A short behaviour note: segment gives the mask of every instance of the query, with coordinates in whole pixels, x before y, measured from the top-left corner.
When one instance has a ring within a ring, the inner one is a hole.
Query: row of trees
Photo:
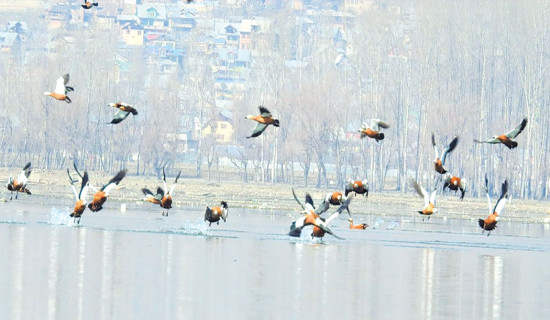
[[[430,136],[433,131],[440,145],[446,144],[457,134],[460,139],[458,147],[448,159],[449,172],[467,178],[472,195],[483,195],[483,178],[486,173],[495,187],[505,179],[510,179],[514,196],[529,198],[548,198],[550,179],[548,170],[549,100],[548,86],[549,30],[546,20],[550,5],[543,1],[528,2],[475,3],[457,1],[394,2],[349,18],[324,15],[309,16],[313,23],[301,24],[304,13],[282,6],[278,11],[254,12],[274,19],[268,34],[256,35],[274,45],[254,53],[252,70],[244,96],[235,100],[232,109],[236,148],[230,152],[209,135],[199,138],[196,154],[182,155],[176,151],[170,139],[177,133],[190,131],[198,118],[199,126],[216,119],[220,110],[215,106],[214,81],[211,75],[213,60],[195,53],[193,42],[204,30],[194,30],[186,42],[187,55],[186,74],[182,84],[175,75],[163,86],[154,85],[162,82],[156,68],[144,63],[140,49],[130,59],[134,74],[126,81],[117,82],[116,35],[82,30],[76,42],[59,49],[59,56],[53,60],[39,55],[23,66],[7,62],[1,64],[2,72],[11,76],[0,78],[4,93],[1,100],[0,135],[0,166],[20,166],[22,157],[43,168],[64,168],[74,159],[94,169],[114,171],[120,167],[135,167],[137,174],[158,172],[163,165],[181,167],[183,160],[191,161],[195,169],[187,175],[205,176],[201,169],[207,168],[209,177],[223,158],[228,158],[244,180],[314,184],[318,187],[341,186],[346,179],[368,177],[374,190],[394,189],[403,192],[408,190],[410,177],[415,177],[431,188],[435,180],[432,163],[434,156]],[[260,138],[246,139],[255,125],[243,116],[256,111],[259,104],[266,105],[282,123],[280,128],[269,128]],[[518,137],[519,147],[511,151],[501,146],[473,144],[473,139],[485,139],[510,130],[519,124],[524,116],[530,120],[527,129]],[[350,134],[374,117],[383,119],[391,124],[383,144],[350,138]],[[70,105],[45,98],[41,92],[53,89],[56,77],[68,71],[75,89]],[[107,125],[113,112],[106,103],[119,100],[134,103],[140,114],[116,126]],[[345,58],[338,60],[334,42],[335,25],[346,32]],[[285,61],[293,58],[305,64],[299,68],[285,67]]]

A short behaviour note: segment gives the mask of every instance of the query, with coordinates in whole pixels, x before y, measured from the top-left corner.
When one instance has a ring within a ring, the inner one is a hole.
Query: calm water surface
[[[356,222],[366,222],[371,226],[366,230],[349,230],[344,216],[333,225],[332,230],[346,240],[339,240],[327,235],[323,241],[311,240],[306,231],[300,239],[291,239],[285,234],[295,215],[231,209],[228,222],[209,227],[201,221],[203,208],[176,209],[167,217],[161,217],[159,211],[147,205],[136,206],[122,215],[113,203],[100,213],[85,212],[80,226],[74,226],[65,207],[47,207],[18,200],[0,204],[0,311],[5,319],[331,319],[535,319],[550,313],[550,231],[548,224],[527,224],[504,222],[489,237],[482,235],[476,221],[433,218],[426,222],[414,216],[395,218],[356,215]]]

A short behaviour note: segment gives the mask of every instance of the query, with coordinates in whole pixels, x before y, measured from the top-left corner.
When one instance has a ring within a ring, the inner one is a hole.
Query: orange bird
[[[420,186],[415,179],[411,179],[411,183],[413,187],[420,196],[423,197],[424,201],[424,207],[422,211],[417,212],[424,216],[428,216],[428,220],[429,220],[431,215],[436,212],[437,212],[437,208],[435,208],[435,201],[437,189],[435,188],[430,195],[422,186]]]
[[[310,225],[314,226],[311,234],[312,238],[322,238],[327,233],[339,239],[343,239],[335,235],[328,226],[331,222],[339,216],[342,211],[347,210],[350,203],[354,196],[352,195],[346,199],[342,205],[326,219],[321,218],[313,209],[311,197],[307,197],[309,195],[306,195],[306,204],[302,213],[305,215],[292,222],[290,227],[289,236],[296,237],[300,237],[302,229],[306,226]]]
[[[448,188],[455,191],[459,190],[461,191],[461,195],[460,199],[462,200],[464,197],[467,187],[467,183],[466,179],[460,178],[456,176],[451,175],[450,173],[446,173],[444,182],[443,187],[443,191],[447,188]]]
[[[73,102],[70,99],[67,95],[68,92],[74,91],[73,87],[66,86],[69,80],[70,79],[69,74],[65,74],[57,79],[56,84],[56,86],[54,92],[47,92],[49,91],[44,92],[44,95],[53,97],[55,99],[69,103]]]
[[[380,132],[381,128],[386,129],[390,127],[389,124],[386,123],[379,119],[371,119],[371,123],[369,127],[364,123],[359,131],[360,133],[360,138],[364,138],[367,137],[375,139],[377,143],[385,138],[385,134]]]
[[[350,179],[347,184],[345,188],[345,196],[347,197],[350,192],[353,192],[357,194],[361,194],[368,197],[369,185],[367,180],[359,181]]]
[[[146,197],[142,200],[153,203],[158,204],[164,209],[166,209],[166,214],[163,209],[162,214],[164,216],[168,216],[168,211],[171,207],[173,201],[172,198],[174,190],[181,173],[181,170],[178,174],[173,185],[169,189],[167,188],[165,171],[163,166],[163,188],[157,187],[157,191],[154,195],[149,189],[143,188],[142,191]]]
[[[70,175],[68,168],[67,171],[73,192],[76,202],[73,211],[70,215],[70,217],[73,217],[75,222],[78,224],[80,223],[81,217],[85,209],[87,204],[86,200],[88,189],[89,184],[87,171],[85,171],[82,177],[81,187],[78,193],[74,185],[74,181]]]
[[[347,220],[351,223],[350,224],[349,228],[355,230],[363,230],[367,228],[368,226],[369,225],[365,223],[357,225],[354,225],[352,217]]]
[[[88,1],[84,0],[84,4],[82,5],[81,6],[85,9],[89,9],[93,7],[91,6],[98,6],[98,3],[97,2],[95,3]]]
[[[207,206],[205,212],[204,221],[209,221],[209,225],[210,227],[211,223],[216,222],[219,226],[219,221],[221,217],[225,223],[228,215],[228,205],[225,201],[221,201],[219,206],[214,206],[211,208]]]
[[[95,192],[92,202],[87,207],[93,212],[97,212],[103,209],[103,205],[106,201],[109,193],[115,186],[119,184],[122,179],[124,178],[127,171],[123,170],[117,173],[108,183]],[[91,184],[90,186],[95,189]]]
[[[31,172],[31,164],[29,161],[24,167],[22,171],[20,172],[15,180],[10,176],[6,185],[7,189],[11,191],[10,200],[12,200],[14,190],[16,193],[16,200],[19,192],[23,192],[30,195],[31,193],[26,187],[28,182],[28,178]]]
[[[451,152],[456,148],[458,141],[458,137],[455,137],[448,146],[444,149],[442,154],[441,155],[441,159],[436,145],[435,140],[434,134],[432,132],[432,144],[435,150],[436,156],[434,162],[435,171],[441,174],[445,174],[448,170],[445,170],[443,166],[444,166],[447,154]]]
[[[271,112],[263,106],[259,106],[260,115],[246,115],[245,119],[253,120],[258,122],[252,134],[246,138],[251,138],[260,136],[266,129],[268,125],[272,125],[279,128],[279,120],[273,118]]]
[[[499,216],[502,211],[505,204],[508,198],[508,184],[506,179],[502,185],[501,190],[501,194],[494,207],[492,208],[490,196],[488,190],[488,181],[486,176],[485,178],[485,187],[487,199],[488,199],[489,215],[486,219],[479,219],[478,222],[479,226],[483,229],[482,234],[486,229],[488,232],[487,236],[489,236],[491,231],[495,229],[498,221],[499,220]]]
[[[496,135],[491,139],[483,141],[477,140],[475,138],[474,142],[479,143],[483,143],[496,144],[501,143],[510,149],[516,148],[519,144],[517,142],[512,140],[518,136],[525,128],[528,122],[527,118],[524,118],[520,125],[513,130],[505,134],[497,136]]]
[[[116,124],[121,122],[125,119],[127,118],[130,113],[135,116],[139,114],[138,113],[137,110],[130,105],[122,102],[119,102],[115,103],[109,103],[109,106],[119,109],[117,111],[114,115],[112,121],[108,124]]]

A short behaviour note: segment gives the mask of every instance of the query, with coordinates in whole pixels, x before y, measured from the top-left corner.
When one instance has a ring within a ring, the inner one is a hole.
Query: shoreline
[[[300,208],[292,196],[291,185],[248,182],[208,180],[204,178],[180,178],[174,193],[174,208],[183,206],[198,207],[217,205],[221,200],[227,201],[230,208],[261,209],[268,211],[299,212]],[[368,199],[358,195],[349,206],[353,215],[412,217],[419,216],[417,212],[423,206],[423,200],[414,193],[401,193],[393,191],[386,191],[382,193],[370,192]],[[73,197],[66,171],[36,169],[30,174],[28,187],[34,195],[21,195],[18,201],[28,201],[27,197],[35,197],[39,204],[48,202],[52,199],[67,199],[66,203],[70,207]],[[463,201],[459,200],[459,195],[448,191],[436,198],[436,204],[439,211],[432,216],[462,219],[474,219],[485,218],[489,212],[486,198],[468,198],[468,193]],[[501,216],[503,221],[514,221],[536,223],[550,223],[550,201],[513,199],[506,204]],[[162,185],[162,181],[154,176],[141,176],[127,175],[117,187],[111,191],[108,202],[127,203],[130,207],[139,206],[143,203],[141,189],[145,187],[152,189]],[[319,204],[327,193],[335,190],[322,188],[294,186],[297,195],[302,203],[307,191],[311,194],[315,203]],[[91,182],[97,189],[113,176],[98,172],[89,172]],[[0,167],[0,177],[7,182],[9,175],[15,176],[19,171]],[[3,183],[0,202],[9,202],[10,193]],[[88,193],[88,201],[90,201],[94,191],[90,189]],[[173,182],[174,177],[167,177],[168,185]],[[496,202],[496,194],[491,201]],[[332,206],[330,213],[336,208]]]

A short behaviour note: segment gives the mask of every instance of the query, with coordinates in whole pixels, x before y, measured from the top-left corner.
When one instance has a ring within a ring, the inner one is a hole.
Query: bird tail
[[[485,225],[485,223],[483,219],[478,219],[478,223],[480,227],[484,229]]]
[[[93,6],[98,6],[98,3],[92,3]]]
[[[377,134],[375,139],[378,141],[380,140],[384,140],[385,136],[384,133],[379,133]]]
[[[278,119],[274,119],[273,124],[272,122],[273,126],[278,127],[279,127],[279,120]]]

